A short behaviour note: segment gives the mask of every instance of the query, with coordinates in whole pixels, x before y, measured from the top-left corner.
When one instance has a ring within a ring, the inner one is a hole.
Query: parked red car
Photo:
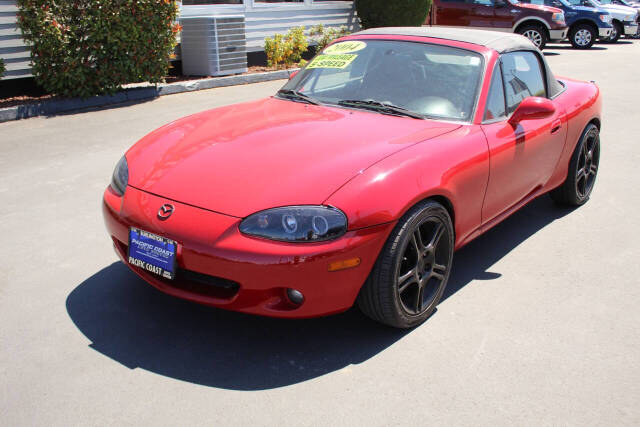
[[[154,131],[130,148],[117,166],[104,196],[103,211],[107,229],[119,256],[140,277],[167,294],[222,308],[276,317],[314,317],[344,311],[357,302],[363,311],[378,321],[401,328],[416,326],[430,315],[443,294],[453,263],[453,252],[515,212],[526,203],[548,191],[559,204],[581,205],[589,199],[599,163],[600,94],[596,84],[554,76],[539,50],[524,36],[483,31],[425,27],[371,29],[340,39],[316,56],[273,97],[206,111],[172,122]]]
[[[568,32],[568,28],[565,22],[564,12],[558,8],[548,6],[525,3],[521,3],[516,0],[434,0],[429,17],[428,23],[432,25],[447,26],[455,26],[496,31],[512,32],[524,35],[530,39],[539,49],[543,49],[548,41],[566,39]]]

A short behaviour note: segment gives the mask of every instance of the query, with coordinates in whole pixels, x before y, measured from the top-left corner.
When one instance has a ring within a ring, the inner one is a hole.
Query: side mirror
[[[289,74],[289,80],[293,79],[297,74],[300,70],[299,69],[294,71]]]
[[[542,119],[543,118],[549,117],[554,114],[555,110],[553,103],[549,99],[541,97],[527,97],[518,106],[509,119],[509,123],[514,126],[524,120]]]
[[[494,3],[494,7],[499,8],[505,7],[506,6],[506,2],[505,4],[504,0],[495,0]]]

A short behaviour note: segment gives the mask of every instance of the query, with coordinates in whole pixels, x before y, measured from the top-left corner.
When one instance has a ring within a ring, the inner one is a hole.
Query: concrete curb
[[[161,96],[186,92],[229,86],[255,83],[275,80],[286,79],[297,69],[277,71],[194,80],[167,84],[159,84],[155,86],[138,88],[129,88],[112,95],[98,96],[86,99],[74,98],[54,100],[0,109],[0,123],[15,120],[33,117],[53,115],[61,113],[101,107],[128,102],[155,98]]]

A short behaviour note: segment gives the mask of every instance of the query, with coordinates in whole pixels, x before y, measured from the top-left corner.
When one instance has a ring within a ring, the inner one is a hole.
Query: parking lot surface
[[[558,209],[544,196],[457,253],[446,297],[428,322],[411,331],[399,331],[376,325],[354,310],[329,318],[296,321],[267,319],[217,310],[174,299],[144,283],[117,261],[101,219],[101,195],[120,156],[136,140],[164,123],[204,109],[269,96],[284,83],[280,81],[161,97],[153,101],[88,112],[0,124],[0,425],[250,425],[436,425],[440,424],[595,425],[640,425],[640,214],[640,188],[637,183],[640,154],[640,109],[640,41],[621,40],[617,45],[597,45],[589,51],[574,51],[567,45],[550,45],[545,54],[555,74],[598,82],[604,99],[600,172],[591,201],[577,210]]]

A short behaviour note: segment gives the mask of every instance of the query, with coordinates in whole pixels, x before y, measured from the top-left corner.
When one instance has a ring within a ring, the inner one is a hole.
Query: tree
[[[385,27],[396,26],[419,26],[423,25],[431,6],[432,0],[356,0],[355,5],[357,13],[363,28]]]

